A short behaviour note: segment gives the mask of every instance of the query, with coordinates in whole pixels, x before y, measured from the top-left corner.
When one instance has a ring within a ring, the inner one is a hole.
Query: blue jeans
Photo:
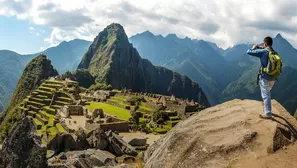
[[[265,79],[261,78],[259,82],[261,93],[262,99],[263,97],[264,107],[264,111],[265,115],[270,117],[271,116],[272,116],[271,99],[271,92],[270,92],[275,82],[276,81],[269,81]]]

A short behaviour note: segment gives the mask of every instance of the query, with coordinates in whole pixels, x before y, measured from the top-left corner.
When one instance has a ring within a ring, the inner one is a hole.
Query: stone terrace
[[[32,119],[36,125],[38,134],[43,135],[43,137],[53,136],[57,133],[65,131],[58,122],[58,125],[54,121],[55,116],[58,109],[64,105],[74,104],[74,101],[67,93],[63,88],[67,88],[64,82],[60,81],[52,80],[47,80],[39,86],[39,88],[33,92],[24,100],[19,108],[20,111],[28,117]],[[42,140],[46,140],[46,138]]]

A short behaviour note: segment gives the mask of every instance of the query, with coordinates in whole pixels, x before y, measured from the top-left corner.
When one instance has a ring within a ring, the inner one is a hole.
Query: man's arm
[[[259,49],[257,48],[262,48],[262,47],[255,45],[251,48],[253,49],[249,49],[247,52],[248,55],[259,57],[259,58],[263,56],[262,55],[266,52],[265,51],[264,49]]]

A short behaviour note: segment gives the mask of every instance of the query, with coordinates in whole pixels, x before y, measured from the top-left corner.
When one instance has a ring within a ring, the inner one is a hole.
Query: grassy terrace
[[[150,108],[145,105],[146,104],[142,102],[139,107],[142,109],[149,111],[153,112],[152,111],[154,110]]]
[[[159,133],[165,133],[169,131],[171,129],[172,129],[171,125],[163,125],[162,124],[163,128],[160,128],[156,127],[158,128],[153,128],[153,131]]]
[[[48,106],[44,106],[43,108],[53,112],[55,112],[55,109],[51,108]]]
[[[97,102],[90,102],[90,105],[87,105],[86,108],[91,111],[97,108],[100,109],[102,109],[104,112],[108,114],[113,115],[119,118],[119,119],[126,120],[128,121],[130,117],[130,112],[127,110],[114,106],[104,103],[98,102]]]
[[[129,106],[129,104],[125,103],[124,102],[117,99],[111,99],[109,100],[120,105],[127,106]]]
[[[66,132],[64,128],[62,127],[60,123],[59,123],[55,125],[57,126],[56,127],[60,133],[65,132]]]
[[[57,98],[61,100],[72,101],[72,99],[71,98],[63,97],[59,97]]]
[[[53,126],[54,115],[48,114],[47,112],[40,110],[39,113],[40,113],[48,117],[49,117],[48,124],[49,126]]]

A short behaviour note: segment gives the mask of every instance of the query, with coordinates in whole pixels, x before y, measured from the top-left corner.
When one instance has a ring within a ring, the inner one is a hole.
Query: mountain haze
[[[58,73],[64,73],[67,71],[71,71],[75,70],[84,54],[87,50],[91,42],[83,40],[76,39],[68,42],[63,42],[56,47],[52,47],[43,51],[39,53],[26,55],[21,55],[12,51],[6,50],[0,50],[0,74],[1,72],[0,81],[0,111],[2,111],[7,105],[10,99],[20,77],[27,63],[34,58],[41,54],[45,54],[51,61],[52,59],[52,64],[57,68]]]
[[[129,88],[136,92],[145,92],[169,95],[173,94],[177,97],[184,98],[193,99],[206,106],[210,106],[207,99],[199,85],[191,80],[187,76],[182,76],[167,69],[162,67],[156,67],[149,61],[140,57],[136,49],[129,43],[128,38],[122,26],[118,24],[112,24],[107,27],[95,38],[93,43],[83,58],[78,68],[88,69],[91,75],[94,76],[96,82],[111,84],[113,88],[121,89],[124,88]]]

